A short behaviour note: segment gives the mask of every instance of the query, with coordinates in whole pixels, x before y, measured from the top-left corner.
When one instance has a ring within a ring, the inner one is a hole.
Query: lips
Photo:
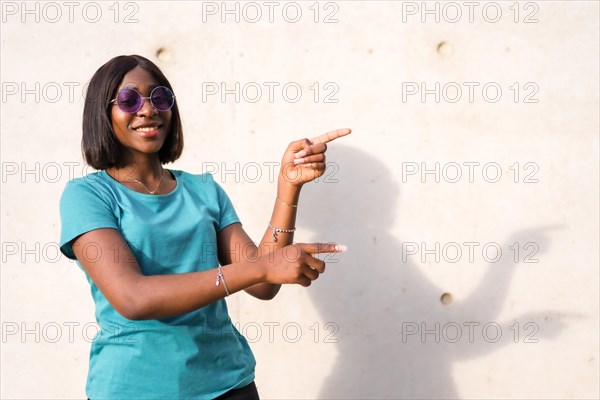
[[[143,136],[154,136],[158,134],[159,130],[162,126],[162,123],[157,122],[153,122],[151,123],[147,123],[139,125],[135,127],[132,127],[132,130]]]

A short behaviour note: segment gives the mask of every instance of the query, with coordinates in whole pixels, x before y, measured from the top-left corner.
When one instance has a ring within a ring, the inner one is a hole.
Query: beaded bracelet
[[[273,241],[276,242],[277,242],[278,238],[277,240],[278,233],[291,233],[295,232],[296,228],[295,227],[291,229],[286,229],[274,228],[269,221],[269,226],[270,228],[273,232]]]

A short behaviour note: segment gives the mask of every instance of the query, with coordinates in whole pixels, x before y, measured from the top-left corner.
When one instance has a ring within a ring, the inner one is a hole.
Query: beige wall
[[[186,150],[173,168],[194,172],[213,171],[230,195],[249,233],[257,241],[267,224],[276,187],[269,177],[269,163],[278,161],[288,141],[348,125],[355,133],[330,145],[326,178],[305,188],[299,214],[297,241],[336,241],[349,245],[349,252],[330,258],[328,272],[310,288],[285,287],[274,302],[260,302],[240,293],[228,299],[233,320],[248,338],[258,360],[257,381],[263,398],[598,398],[598,297],[599,27],[597,2],[369,2],[365,1],[245,3],[228,2],[226,6],[240,17],[224,14],[222,2],[30,3],[2,2],[1,48],[2,216],[2,342],[1,397],[13,399],[74,399],[83,397],[90,340],[95,331],[94,310],[86,280],[75,264],[58,255],[59,230],[58,201],[67,179],[89,173],[79,157],[83,87],[98,67],[115,55],[137,53],[155,60],[173,83],[185,124]],[[221,100],[222,85],[234,91]]]

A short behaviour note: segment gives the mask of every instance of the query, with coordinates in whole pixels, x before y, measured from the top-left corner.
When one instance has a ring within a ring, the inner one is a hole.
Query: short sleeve
[[[61,252],[67,257],[71,259],[76,259],[72,247],[74,240],[81,235],[92,230],[102,228],[113,228],[118,229],[118,225],[110,204],[100,196],[100,194],[92,187],[85,183],[76,180],[68,182],[60,199],[60,211],[61,227],[60,248]]]
[[[216,182],[214,182],[217,192],[220,214],[218,230],[219,231],[223,229],[227,226],[233,223],[240,222],[240,220],[230,199],[222,187]]]

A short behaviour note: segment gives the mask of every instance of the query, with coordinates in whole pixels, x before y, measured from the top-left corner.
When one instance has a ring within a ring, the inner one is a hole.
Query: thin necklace
[[[134,182],[135,182],[139,184],[144,187],[149,194],[154,195],[160,186],[163,180],[164,176],[164,171],[163,169],[159,182],[153,191],[151,191],[140,181],[136,179],[132,179],[129,181]]]

